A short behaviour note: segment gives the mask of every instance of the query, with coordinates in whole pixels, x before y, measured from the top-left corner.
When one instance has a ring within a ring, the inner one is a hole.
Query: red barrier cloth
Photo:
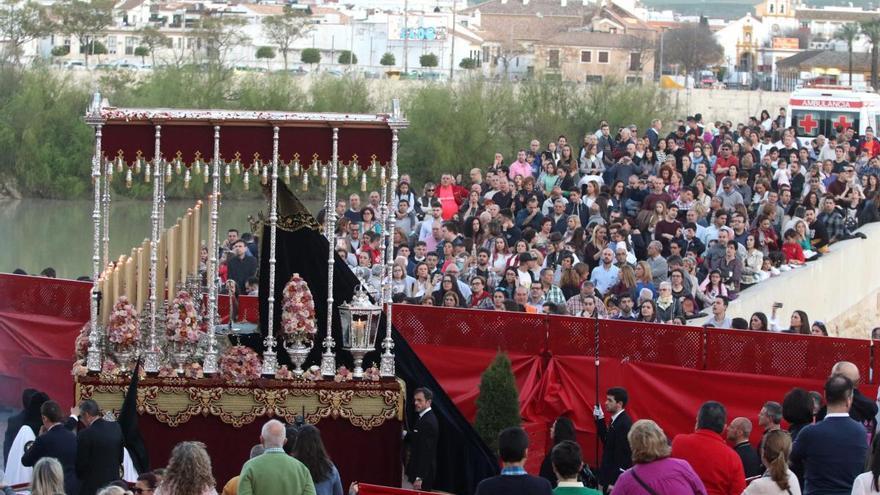
[[[359,483],[358,491],[358,495],[410,495],[427,494],[432,493],[418,490],[411,490],[399,488],[395,488],[364,483]]]

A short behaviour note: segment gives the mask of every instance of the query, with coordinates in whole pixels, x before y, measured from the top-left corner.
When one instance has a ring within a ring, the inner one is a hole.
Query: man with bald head
[[[269,420],[262,428],[260,438],[264,453],[246,462],[241,472],[238,489],[238,495],[273,495],[280,494],[303,495],[316,495],[314,484],[308,469],[304,464],[284,452],[283,447],[287,441],[285,425],[277,420]]]
[[[748,418],[742,417],[736,417],[729,425],[727,431],[727,440],[733,447],[742,462],[745,475],[746,478],[760,476],[764,470],[761,462],[756,452],[752,447],[749,441],[749,437],[752,430],[752,423]]]
[[[848,378],[852,382],[854,386],[852,398],[852,404],[849,410],[849,414],[852,419],[860,423],[867,430],[867,438],[869,445],[877,425],[876,417],[878,412],[878,405],[873,401],[861,393],[858,388],[860,383],[860,372],[857,366],[851,362],[842,361],[835,364],[832,368],[830,375],[842,375]],[[817,421],[825,416],[827,408],[823,407],[818,414]]]

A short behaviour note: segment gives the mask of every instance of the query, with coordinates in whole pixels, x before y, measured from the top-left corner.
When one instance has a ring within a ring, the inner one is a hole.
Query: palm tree
[[[860,23],[860,26],[862,34],[867,37],[871,45],[871,86],[876,90],[878,87],[878,58],[880,47],[880,20],[876,19]]]
[[[858,25],[854,23],[846,23],[841,26],[834,35],[836,39],[847,42],[849,62],[849,84],[852,88],[853,57],[853,44],[860,34],[860,29]]]

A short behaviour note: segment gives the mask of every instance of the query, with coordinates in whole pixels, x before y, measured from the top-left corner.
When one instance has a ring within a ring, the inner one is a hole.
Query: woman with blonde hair
[[[632,297],[635,301],[636,293],[637,295],[636,286],[637,282],[634,270],[630,265],[626,264],[619,268],[618,283],[610,289],[610,293],[611,293],[619,297],[625,295]]]
[[[156,495],[217,495],[210,458],[203,443],[191,441],[185,441],[177,444],[172,451],[168,466],[162,481],[156,491]]]
[[[764,435],[762,450],[762,462],[766,469],[764,476],[753,481],[744,491],[742,495],[802,495],[796,475],[788,468],[788,459],[791,451],[792,443],[790,434],[783,430],[774,430]]]
[[[688,494],[703,495],[707,493],[703,483],[687,461],[670,457],[671,450],[666,436],[662,429],[652,420],[639,420],[633,424],[627,436],[631,449],[633,466],[621,474],[614,486],[613,491],[614,495],[643,495],[647,493],[658,495],[673,495]]]
[[[57,459],[49,457],[44,457],[35,464],[32,474],[31,495],[57,495],[65,493],[63,468]]]
[[[653,283],[653,274],[650,265],[645,261],[643,260],[638,262],[634,270],[634,272],[636,279],[635,294],[640,293],[642,289],[648,289],[652,292],[652,297],[656,296],[657,290]]]

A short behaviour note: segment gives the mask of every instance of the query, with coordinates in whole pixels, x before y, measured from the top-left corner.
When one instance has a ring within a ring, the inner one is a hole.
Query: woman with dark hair
[[[382,225],[376,218],[375,210],[370,206],[365,206],[361,211],[361,215],[363,220],[360,226],[360,232],[362,235],[366,232],[372,231],[378,234],[382,234]]]
[[[463,302],[465,299],[460,291],[456,277],[450,274],[443,274],[440,284],[440,288],[434,291],[433,295],[434,305],[437,306],[445,306],[444,299],[447,292],[452,292],[456,295],[458,306],[463,307]]]
[[[797,436],[802,428],[813,422],[813,403],[809,392],[802,388],[797,387],[789,391],[785,396],[782,403],[782,411],[783,417],[789,424],[789,432],[795,441]]]
[[[769,331],[767,316],[762,312],[754,312],[750,319],[749,325],[749,329],[753,331]]]
[[[518,283],[518,277],[517,270],[513,268],[507,268],[504,273],[504,275],[496,290],[501,290],[505,292],[507,298],[511,299]]]
[[[659,322],[657,312],[656,306],[653,300],[648,300],[642,301],[639,307],[639,314],[636,320],[639,321],[657,323],[655,322]]]
[[[342,495],[343,493],[340,475],[337,469],[327,454],[318,429],[314,426],[307,424],[300,428],[294,452],[294,457],[305,465],[308,469],[314,483],[316,495]]]
[[[811,335],[811,328],[808,316],[803,310],[794,310],[790,318],[790,325],[788,329],[782,330],[779,327],[776,317],[777,308],[774,307],[771,315],[770,324],[770,329],[777,332],[798,334],[807,335]]]
[[[880,494],[880,436],[875,436],[871,448],[871,455],[869,456],[868,471],[857,476],[854,481],[852,491],[852,495],[875,495]]]
[[[828,336],[827,326],[822,322],[818,320],[812,323],[811,330],[811,335],[818,336]]]
[[[553,443],[551,447],[547,449],[546,454],[541,464],[539,476],[546,479],[550,482],[552,487],[556,487],[558,481],[552,466],[551,456],[552,448],[564,441],[568,440],[576,442],[576,431],[572,421],[569,417],[559,416],[550,428],[550,435]]]
[[[135,495],[153,495],[159,483],[159,480],[155,473],[151,472],[146,472],[138,476],[134,489]]]

